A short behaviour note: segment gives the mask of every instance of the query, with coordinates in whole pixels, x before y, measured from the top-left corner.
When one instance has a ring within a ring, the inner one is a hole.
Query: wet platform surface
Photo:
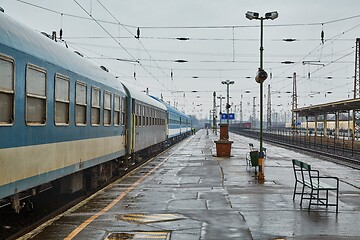
[[[360,239],[360,171],[264,143],[267,150],[267,158],[265,162],[265,182],[261,185],[255,178],[254,169],[247,168],[245,158],[250,142],[257,146],[258,141],[230,133],[230,139],[234,141],[230,158],[215,158],[216,152],[214,143],[219,137],[210,132],[208,136],[204,130],[200,130],[196,135],[190,137],[143,166],[139,169],[95,194],[92,198],[78,205],[34,231],[30,239],[107,239],[111,240],[130,239],[160,239],[183,240],[212,239],[216,240],[231,239]],[[294,176],[291,162],[293,158],[309,163],[314,168],[319,169],[322,175],[337,176],[340,180],[339,213],[335,213],[335,207],[312,206],[308,213],[306,201],[301,209],[299,196],[293,201]]]

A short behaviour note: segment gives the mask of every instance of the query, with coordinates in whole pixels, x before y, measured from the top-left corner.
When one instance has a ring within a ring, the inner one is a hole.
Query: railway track
[[[349,149],[345,149],[341,147],[328,149],[330,148],[319,144],[315,144],[311,147],[307,146],[302,146],[296,142],[293,145],[292,140],[283,136],[279,139],[278,135],[269,133],[265,133],[267,134],[263,134],[263,141],[271,143],[283,147],[294,150],[302,151],[300,152],[311,155],[313,154],[317,156],[325,159],[331,161],[354,168],[360,170],[360,152],[357,150]],[[258,139],[258,132],[252,131],[238,131],[230,130],[231,132],[248,137],[255,139]]]

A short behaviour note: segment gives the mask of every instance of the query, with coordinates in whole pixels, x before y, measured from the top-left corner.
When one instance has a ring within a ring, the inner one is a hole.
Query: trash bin
[[[254,167],[259,166],[258,162],[259,156],[259,152],[257,151],[251,151],[250,154],[251,161],[251,165]]]

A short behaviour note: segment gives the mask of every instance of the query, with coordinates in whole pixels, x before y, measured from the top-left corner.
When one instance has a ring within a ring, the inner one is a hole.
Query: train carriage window
[[[87,113],[87,85],[84,83],[80,82],[76,82],[76,97],[75,116],[75,121],[76,125],[86,125]]]
[[[14,119],[14,88],[15,82],[14,84],[15,76],[14,70],[15,68],[15,64],[13,59],[0,55],[0,125],[8,125],[13,123]]]
[[[154,113],[154,125],[157,125],[157,111],[155,108]]]
[[[121,109],[122,113],[121,119],[122,125],[125,125],[126,117],[126,100],[124,96],[122,99]]]
[[[95,125],[100,125],[100,89],[93,87],[92,86],[91,101],[91,124],[97,126]]]
[[[155,109],[153,109],[153,116],[152,114],[153,121],[153,125],[155,125]]]
[[[146,126],[150,125],[149,124],[149,109],[146,105],[145,111],[146,121]]]
[[[116,95],[114,95],[114,124],[115,126],[119,126],[120,125],[120,121],[121,117],[120,114],[120,96]]]
[[[138,117],[137,115],[138,122],[138,125],[141,126],[142,125],[141,118],[141,106],[139,103],[137,110]]]
[[[149,124],[151,127],[152,123],[152,109],[150,106],[149,111]]]
[[[110,126],[111,124],[111,93],[106,91],[104,93],[104,125],[106,126]]]
[[[142,116],[141,112],[142,114],[141,108],[142,110],[142,106],[139,104],[137,109],[138,119],[137,117],[139,126],[142,126]]]
[[[139,106],[138,104],[135,104],[135,111],[134,109],[135,117],[135,126],[138,126],[139,123],[138,118],[139,114],[138,110]]]
[[[153,125],[153,108],[150,108],[150,125]]]
[[[55,114],[55,124],[58,125],[68,125],[69,123],[69,118],[70,96],[70,81],[68,77],[58,74],[56,74],[55,77],[55,110],[54,108]]]
[[[47,74],[45,69],[40,68],[28,63],[26,73],[26,123],[29,125],[45,125],[46,121],[47,110],[46,101],[47,98],[46,83]]]
[[[146,124],[146,107],[144,106],[142,106],[142,111],[143,125],[144,127]]]

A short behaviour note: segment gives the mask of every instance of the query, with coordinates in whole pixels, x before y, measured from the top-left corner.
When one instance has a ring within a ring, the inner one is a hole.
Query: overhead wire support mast
[[[267,111],[267,130],[270,131],[271,131],[272,125],[272,120],[271,113],[272,115],[271,109],[272,105],[271,107],[271,87],[269,83],[268,86],[268,94]]]
[[[293,84],[292,101],[292,113],[291,124],[293,132],[294,134],[296,130],[297,119],[297,116],[295,112],[295,109],[297,109],[297,95],[296,78],[296,74],[294,71],[293,76]]]
[[[217,130],[216,119],[216,93],[214,90],[213,95],[213,128],[212,126],[213,130],[213,133],[217,134]]]
[[[252,117],[252,128],[255,128],[256,126],[256,97],[253,97],[253,102]]]
[[[360,38],[357,38],[356,41],[355,60],[355,67],[354,86],[354,99],[359,98],[360,98]],[[360,127],[359,118],[360,120],[360,111],[356,110],[353,110],[353,129],[354,135],[353,133],[353,138],[356,136],[359,131]]]

